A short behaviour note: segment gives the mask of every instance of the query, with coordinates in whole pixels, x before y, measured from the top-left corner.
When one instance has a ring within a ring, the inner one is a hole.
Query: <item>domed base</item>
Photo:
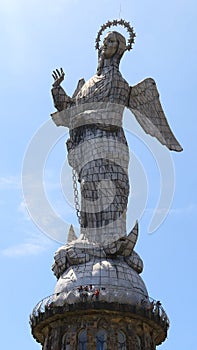
[[[66,303],[71,304],[87,300],[94,300],[99,298],[100,301],[125,303],[128,304],[139,304],[143,301],[148,301],[148,294],[144,282],[137,272],[132,269],[122,258],[108,259],[103,258],[101,259],[95,257],[85,264],[76,265],[72,266],[64,272],[57,282],[54,293],[53,304],[58,306],[62,306]]]

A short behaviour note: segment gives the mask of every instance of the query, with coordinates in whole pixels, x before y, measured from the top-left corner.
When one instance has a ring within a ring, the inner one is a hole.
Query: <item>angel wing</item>
[[[164,145],[168,147],[168,149],[176,151],[183,151],[181,146],[175,137],[168,123],[163,110],[159,99],[159,95],[155,81],[151,78],[147,78],[141,82],[131,88],[128,106],[145,132],[155,137]]]

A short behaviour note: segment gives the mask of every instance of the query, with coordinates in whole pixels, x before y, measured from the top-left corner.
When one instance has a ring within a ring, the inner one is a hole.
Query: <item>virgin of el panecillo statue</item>
[[[86,82],[82,79],[79,80],[77,87],[72,97],[69,97],[60,85],[64,79],[64,72],[62,68],[53,72],[54,83],[52,89],[52,93],[55,106],[60,113],[55,113],[51,116],[56,124],[69,127],[70,138],[67,142],[68,156],[69,163],[76,173],[80,183],[81,199],[80,224],[82,237],[86,236],[89,241],[109,242],[126,235],[126,214],[129,192],[128,165],[129,159],[128,146],[122,126],[122,117],[125,106],[130,109],[145,132],[157,138],[160,142],[171,150],[181,151],[182,148],[171,131],[159,100],[159,94],[154,79],[148,78],[136,85],[131,87],[122,76],[119,70],[120,61],[126,50],[130,50],[134,41],[135,33],[129,23],[123,20],[108,22],[100,28],[96,41],[96,47],[98,51],[98,65],[96,74]],[[129,34],[128,45],[124,36],[116,31],[111,31],[106,34],[101,47],[99,45],[101,33],[108,27],[120,24],[126,28]]]
[[[123,114],[125,107],[129,108],[145,132],[155,137],[171,150],[182,151],[181,147],[171,131],[160,103],[158,91],[154,79],[147,78],[132,88],[122,76],[119,70],[120,61],[126,50],[131,50],[135,34],[129,23],[123,20],[113,20],[103,25],[99,31],[96,41],[98,52],[98,65],[96,74],[86,82],[81,78],[73,95],[69,97],[60,85],[64,79],[64,69],[58,69],[53,72],[54,81],[52,91],[55,106],[58,111],[52,114],[52,118],[57,126],[69,127],[69,137],[67,141],[68,161],[73,170],[73,176],[75,203],[80,224],[80,235],[77,237],[71,224],[66,243],[56,251],[52,268],[57,280],[53,294],[37,304],[30,318],[33,335],[43,346],[45,350],[56,349],[115,349],[154,350],[166,339],[169,326],[169,319],[160,302],[150,298],[145,284],[140,275],[143,270],[143,261],[134,250],[138,235],[138,221],[127,236],[126,229],[126,214],[130,187],[128,173],[129,151],[122,124]],[[100,47],[100,38],[104,30],[117,25],[123,26],[130,36],[127,42],[122,34],[115,31],[108,31]],[[77,184],[79,180],[80,185],[81,203],[79,204]]]

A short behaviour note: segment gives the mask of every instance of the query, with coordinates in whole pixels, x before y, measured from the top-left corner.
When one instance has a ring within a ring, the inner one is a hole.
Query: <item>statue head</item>
[[[108,21],[104,24],[103,24],[98,32],[95,42],[96,42],[95,48],[101,52],[100,42],[101,40],[101,36],[103,32],[103,31],[112,26],[120,26],[124,27],[127,31],[129,35],[129,37],[126,44],[125,38],[119,33],[115,31],[109,33],[114,33],[115,37],[116,35],[117,42],[118,40],[120,44],[120,48],[122,45],[122,48],[123,52],[127,50],[130,51],[134,42],[134,39],[136,35],[134,31],[133,27],[131,27],[130,23],[122,19],[120,19],[118,20]]]
[[[99,51],[99,62],[97,72],[99,75],[101,72],[102,67],[103,69],[104,61],[105,59],[110,60],[111,65],[115,65],[118,66],[121,58],[126,50],[126,40],[123,35],[115,31],[112,31],[107,33],[103,41],[103,45],[101,47]]]
[[[103,41],[103,44],[101,48],[101,54],[103,54],[104,58],[108,59],[113,57],[115,56],[120,59],[125,51],[126,49],[126,41],[124,37],[119,33],[115,31],[112,31],[107,33]]]

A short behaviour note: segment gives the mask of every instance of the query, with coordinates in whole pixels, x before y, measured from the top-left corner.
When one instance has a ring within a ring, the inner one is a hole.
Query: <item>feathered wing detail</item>
[[[159,99],[159,95],[155,81],[151,78],[147,78],[133,87],[131,87],[129,99],[128,106],[145,132],[155,137],[164,145],[168,147],[168,149],[176,151],[182,151],[182,147],[176,139],[168,123],[163,110]]]

